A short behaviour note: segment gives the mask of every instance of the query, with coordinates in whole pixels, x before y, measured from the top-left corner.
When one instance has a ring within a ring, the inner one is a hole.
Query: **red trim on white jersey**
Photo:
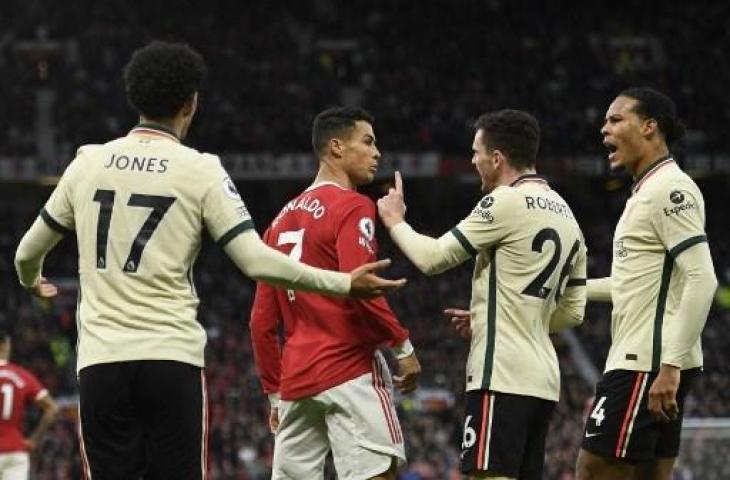
[[[639,181],[634,185],[632,189],[632,193],[636,193],[645,182],[659,170],[664,167],[674,162],[673,157],[668,157],[668,158],[656,164],[652,169],[645,173]]]
[[[208,471],[208,406],[207,385],[204,372],[201,368],[202,404],[202,413],[201,458],[202,479],[205,480],[209,477],[207,475]]]
[[[154,135],[164,137],[172,140],[178,143],[181,141],[174,135],[170,133],[165,132],[161,130],[143,127],[136,127],[130,131],[130,134],[135,134]]]
[[[77,408],[78,416],[78,433],[80,446],[79,450],[82,462],[82,468],[83,476],[84,480],[92,480],[92,478],[89,461],[87,456],[83,434],[81,416],[80,405],[80,401]]]

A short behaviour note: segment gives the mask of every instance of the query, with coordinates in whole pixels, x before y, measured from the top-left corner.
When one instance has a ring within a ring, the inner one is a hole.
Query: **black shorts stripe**
[[[466,252],[470,254],[470,256],[477,256],[478,252],[471,244],[461,231],[456,227],[451,229],[451,233],[455,236]]]
[[[240,234],[247,230],[254,228],[253,220],[249,219],[240,223],[232,228],[218,239],[216,243],[222,248],[226,246],[230,241]]]
[[[587,285],[587,280],[584,278],[577,278],[573,279],[569,279],[566,285],[566,287],[584,286]]]
[[[707,242],[707,237],[704,235],[699,235],[697,236],[691,237],[681,242],[671,249],[669,250],[668,254],[674,259],[681,253],[687,249],[699,243]]]
[[[44,207],[40,212],[40,216],[49,227],[54,230],[63,235],[72,234],[73,230],[65,227],[54,219],[47,211]]]

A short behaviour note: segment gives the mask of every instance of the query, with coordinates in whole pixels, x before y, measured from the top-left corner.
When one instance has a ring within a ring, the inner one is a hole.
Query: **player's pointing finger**
[[[403,195],[403,184],[401,175],[399,171],[395,171],[395,188],[396,192],[402,195]]]

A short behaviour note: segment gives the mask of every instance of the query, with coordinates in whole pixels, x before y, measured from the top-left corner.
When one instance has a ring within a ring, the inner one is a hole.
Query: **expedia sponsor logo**
[[[669,197],[671,202],[675,204],[680,204],[685,201],[683,200],[685,199],[684,194],[680,191],[676,190],[671,192]]]
[[[693,210],[697,208],[696,203],[690,201],[670,208],[664,207],[663,210],[665,216],[669,217],[673,215],[678,215],[687,210]],[[681,196],[681,192],[676,192],[680,193]]]
[[[495,219],[492,213],[488,210],[494,203],[494,198],[488,195],[483,198],[477,205],[472,212],[472,214],[480,217],[488,223],[493,223]]]

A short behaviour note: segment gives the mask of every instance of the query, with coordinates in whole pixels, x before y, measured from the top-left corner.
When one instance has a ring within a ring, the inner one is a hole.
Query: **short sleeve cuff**
[[[240,234],[250,229],[254,229],[254,224],[251,219],[247,219],[229,230],[223,235],[218,239],[216,243],[222,248],[226,246],[233,239]]]
[[[63,235],[72,234],[73,230],[64,226],[53,218],[44,207],[40,213],[41,217],[48,226],[52,229]]]
[[[668,251],[669,255],[674,259],[680,254],[687,249],[699,243],[707,242],[707,237],[704,235],[696,235],[698,236],[691,237],[679,243]]]

